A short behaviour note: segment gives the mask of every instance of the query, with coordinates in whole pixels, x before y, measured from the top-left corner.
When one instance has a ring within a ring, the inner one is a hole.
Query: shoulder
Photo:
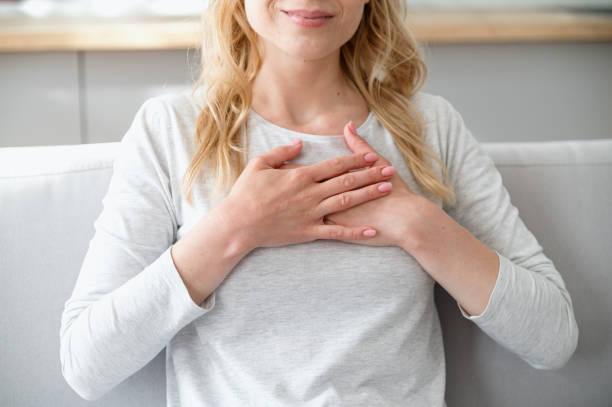
[[[467,133],[462,116],[449,100],[442,96],[426,92],[419,91],[410,99],[415,107],[421,114],[424,121],[423,136],[428,145],[436,152],[445,165],[448,165],[449,155],[453,154],[454,144],[461,140],[471,136]]]
[[[411,101],[418,110],[423,114],[424,118],[428,124],[434,122],[439,125],[443,125],[447,124],[459,116],[458,112],[448,99],[440,95],[422,91],[418,91],[411,99]]]
[[[191,90],[187,89],[181,91],[156,95],[148,98],[141,104],[136,113],[131,126],[124,138],[125,142],[135,142],[141,146],[146,145],[156,150],[169,152],[177,148],[181,148],[192,143],[196,126],[196,121],[203,105],[198,93],[192,94]]]
[[[186,121],[194,121],[197,116],[205,105],[201,92],[192,93],[188,88],[184,90],[170,93],[165,93],[150,97],[144,101],[140,109],[145,115],[147,119],[161,121],[163,120],[168,122],[177,121],[185,122]]]

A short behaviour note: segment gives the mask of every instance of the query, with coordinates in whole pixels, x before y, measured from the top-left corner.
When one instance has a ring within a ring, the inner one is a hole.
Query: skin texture
[[[266,119],[282,127],[300,132],[321,135],[342,134],[355,156],[345,156],[308,166],[282,164],[299,155],[301,143],[294,147],[282,146],[251,160],[233,187],[229,196],[173,247],[173,259],[193,299],[198,304],[212,292],[240,259],[256,247],[275,246],[322,239],[335,239],[358,244],[401,247],[412,255],[430,275],[458,301],[467,313],[477,315],[484,311],[498,275],[499,261],[497,254],[477,239],[432,202],[412,192],[397,173],[384,177],[380,171],[391,164],[363,140],[353,129],[367,118],[368,108],[361,96],[344,77],[340,68],[340,46],[351,38],[358,26],[366,0],[303,1],[245,0],[247,19],[257,34],[263,59],[261,68],[253,84],[253,110]],[[281,11],[288,9],[321,9],[335,16],[323,27],[307,28],[296,25]],[[369,152],[378,155],[374,163],[358,162],[356,157]],[[392,191],[380,192],[375,188],[387,179],[393,184]],[[377,231],[376,237],[366,237],[362,234],[370,226]],[[210,247],[218,248],[213,259],[202,253],[211,253]],[[346,179],[348,170],[366,168],[350,174],[352,181]]]
[[[341,135],[346,122],[353,119],[358,125],[367,119],[369,110],[361,95],[345,78],[340,67],[340,47],[351,38],[356,31],[362,16],[365,1],[348,0],[315,2],[294,0],[281,2],[256,0],[245,0],[245,9],[249,23],[259,37],[258,47],[264,60],[253,85],[253,98],[252,109],[266,119],[282,127],[306,133],[325,135]],[[282,11],[289,9],[320,9],[335,15],[325,26],[314,28],[304,28],[292,22]]]

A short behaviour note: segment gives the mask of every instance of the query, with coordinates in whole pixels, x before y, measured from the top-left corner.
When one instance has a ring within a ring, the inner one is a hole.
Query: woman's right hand
[[[349,171],[371,166],[378,158],[375,153],[372,160],[366,160],[365,155],[359,153],[337,157],[308,166],[303,166],[299,168],[279,169],[286,161],[290,161],[301,152],[302,143],[299,139],[297,144],[280,146],[250,160],[232,188],[228,196],[221,203],[220,213],[224,221],[239,225],[244,244],[251,249],[258,247],[271,247],[312,241],[319,239],[367,239],[372,236],[362,233],[367,230],[374,230],[366,225],[362,227],[347,227],[340,225],[329,225],[322,222],[325,216],[387,195],[391,188],[381,191],[377,188],[393,175],[383,176],[380,171],[386,166],[373,167],[358,171]]]

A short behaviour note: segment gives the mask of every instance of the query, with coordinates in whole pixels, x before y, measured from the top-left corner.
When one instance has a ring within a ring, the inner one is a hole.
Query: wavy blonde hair
[[[365,4],[361,22],[352,38],[340,48],[341,67],[344,73],[364,98],[368,106],[391,135],[418,183],[435,197],[447,204],[455,199],[446,167],[430,149],[421,134],[425,125],[421,114],[409,99],[423,86],[427,72],[418,44],[406,24],[407,10],[402,0],[371,0]],[[205,164],[211,165],[216,177],[214,196],[223,188],[233,185],[243,170],[247,160],[248,136],[242,145],[242,133],[246,134],[247,120],[252,101],[252,83],[261,65],[261,55],[257,47],[257,35],[250,26],[245,13],[244,0],[213,0],[202,16],[203,38],[201,50],[202,73],[194,85],[193,94],[203,85],[206,102],[197,119],[195,136],[196,152],[182,179],[182,188],[188,202],[192,205],[193,187]],[[435,160],[443,171],[444,181],[439,181],[433,170],[425,164],[425,155]]]

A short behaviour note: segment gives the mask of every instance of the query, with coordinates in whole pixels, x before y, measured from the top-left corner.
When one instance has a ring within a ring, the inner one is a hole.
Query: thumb
[[[285,145],[277,147],[261,155],[265,163],[269,166],[273,168],[277,168],[284,164],[286,161],[290,161],[298,155],[301,151],[302,143],[301,139],[297,139],[290,145]]]
[[[357,133],[354,122],[351,120],[344,126],[343,133],[346,143],[353,153],[364,153],[371,152],[375,153],[379,155],[379,159],[371,165],[391,165],[389,161],[384,158]]]

